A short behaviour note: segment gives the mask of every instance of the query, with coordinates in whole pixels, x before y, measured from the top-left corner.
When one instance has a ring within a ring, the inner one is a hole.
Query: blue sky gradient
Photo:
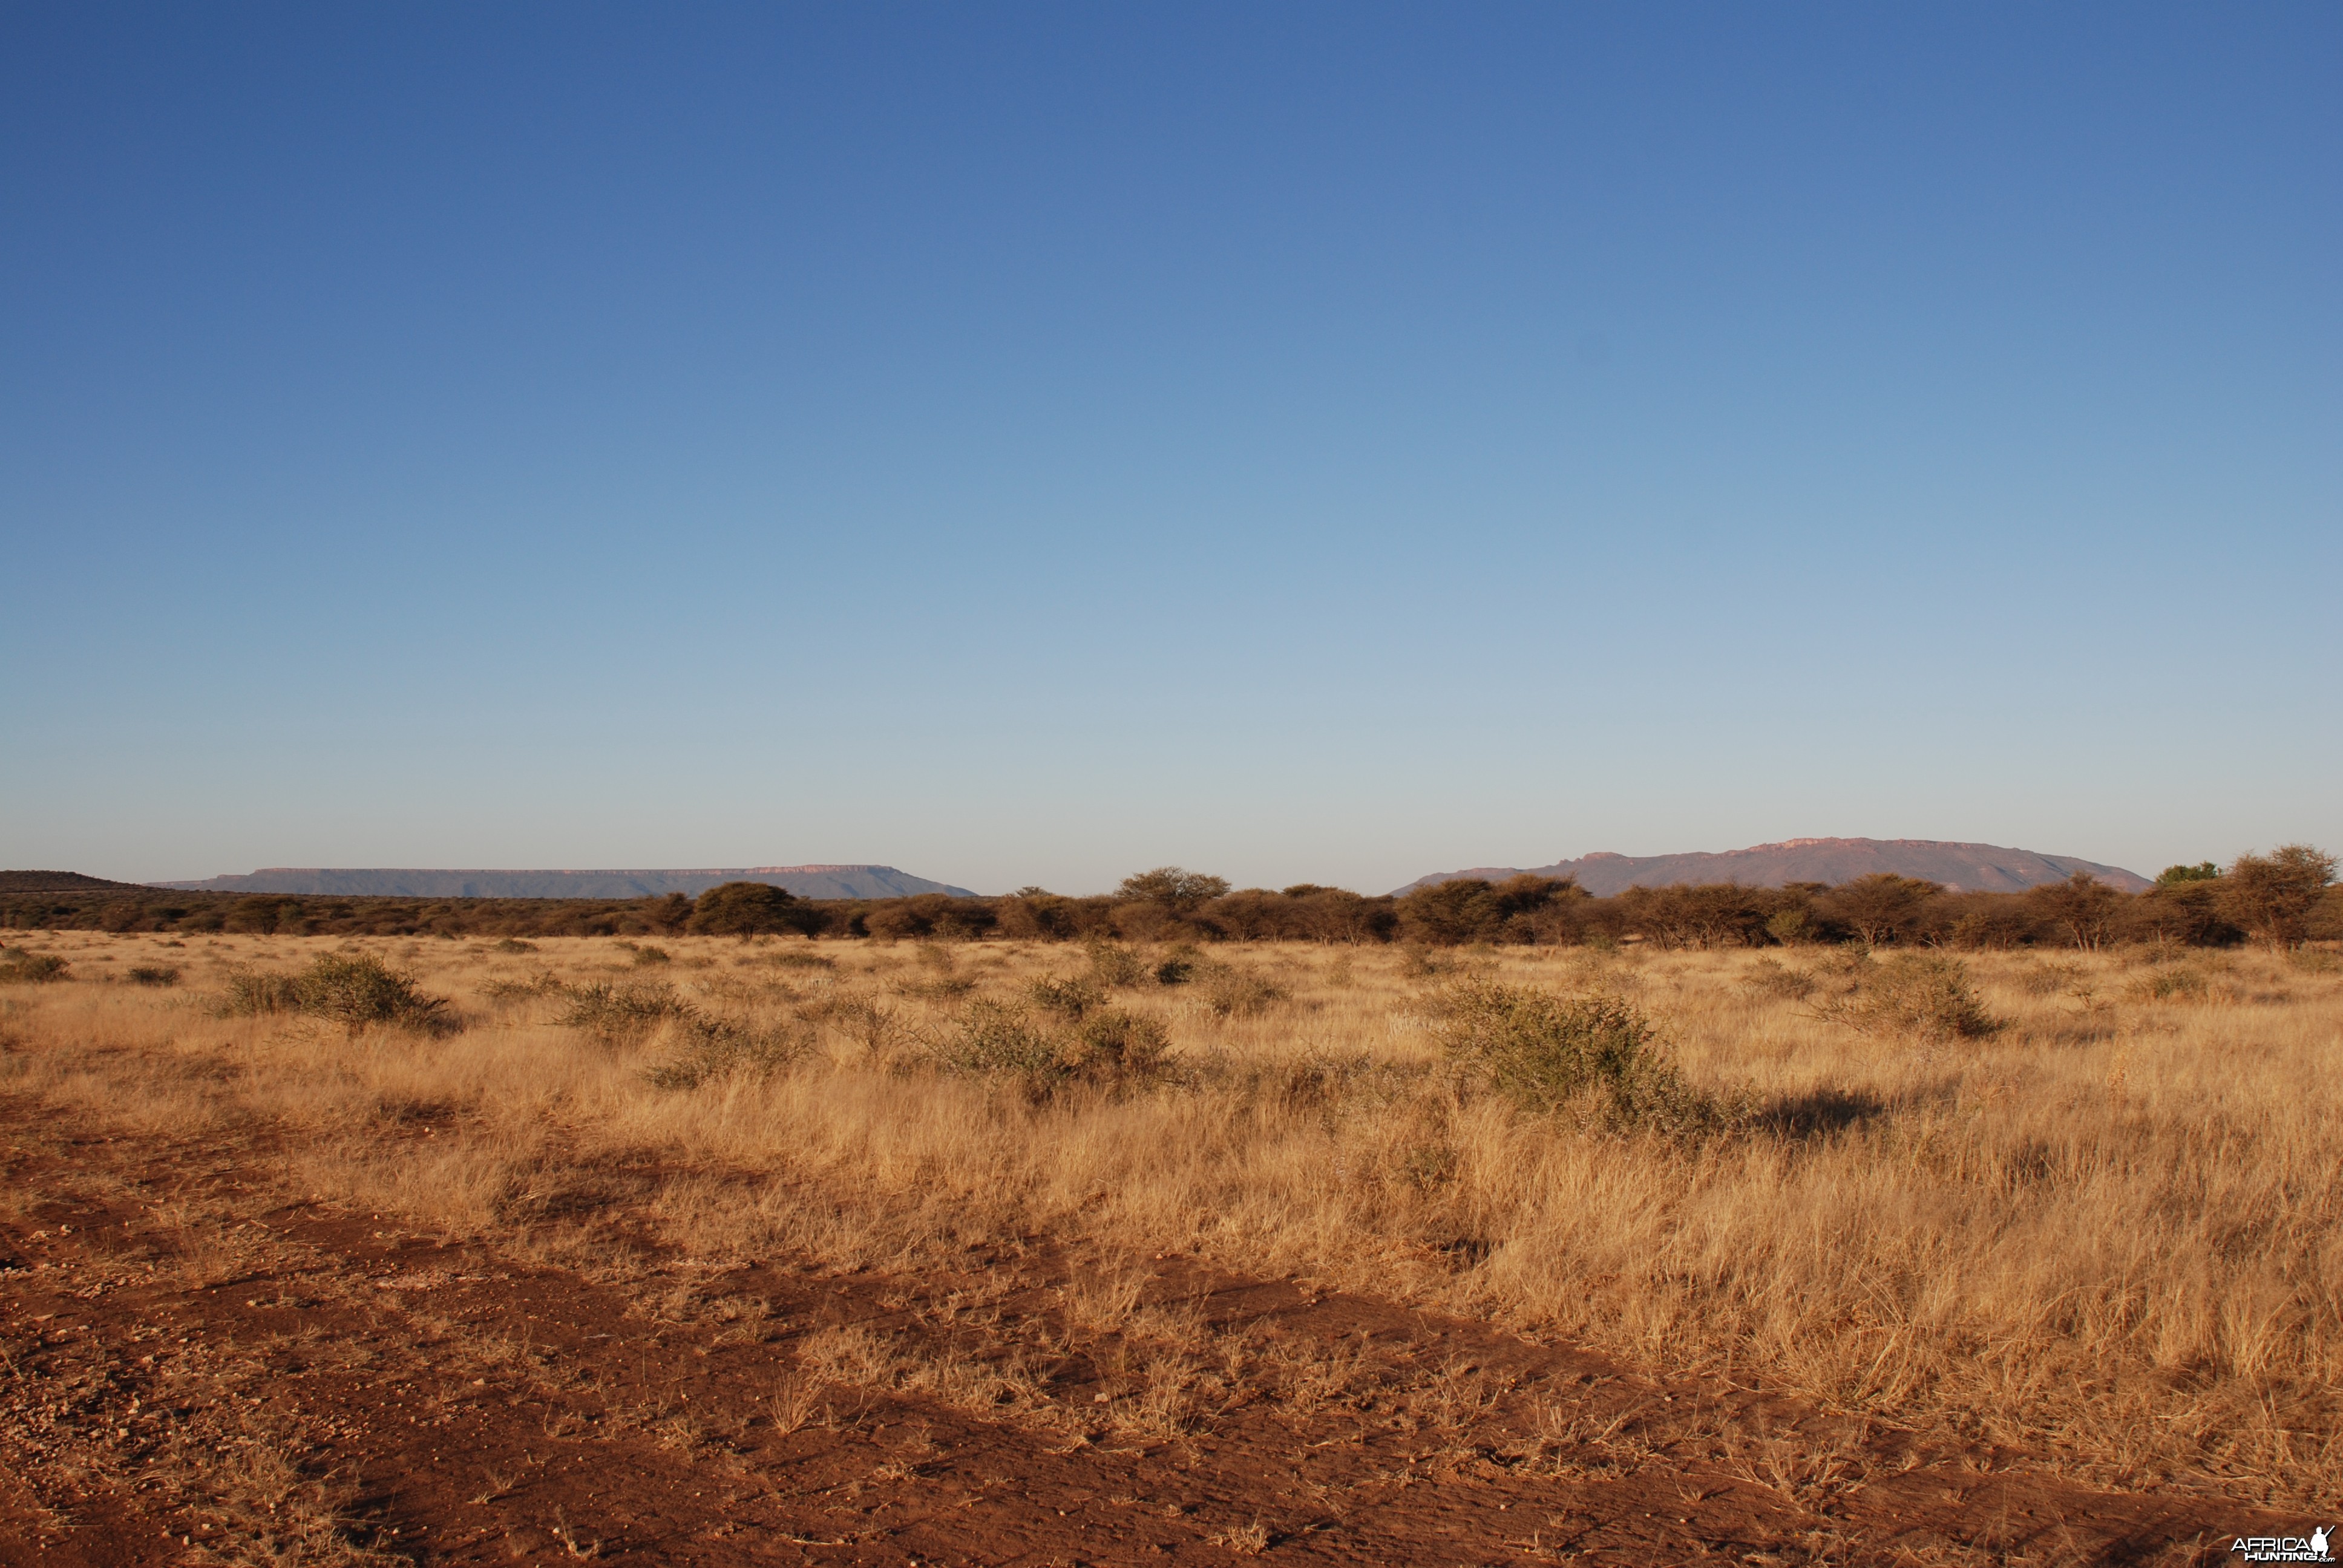
[[[1845,834],[1985,839],[2154,869],[2300,839],[2343,849],[2343,10],[2334,6],[1182,6],[6,7],[0,29],[0,863],[160,879],[275,864],[567,867],[883,860],[968,887],[1093,890],[1152,863],[1381,890],[1434,869]]]

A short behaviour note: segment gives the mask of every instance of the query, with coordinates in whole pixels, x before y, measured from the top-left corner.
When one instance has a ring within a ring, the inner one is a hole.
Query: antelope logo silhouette
[[[2318,1526],[2307,1536],[2271,1536],[2240,1537],[2233,1541],[2231,1551],[2248,1563],[2330,1563],[2336,1561],[2330,1551],[2332,1526]]]

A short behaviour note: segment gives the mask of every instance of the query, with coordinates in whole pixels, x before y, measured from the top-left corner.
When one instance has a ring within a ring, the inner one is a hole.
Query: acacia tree
[[[1916,933],[1923,907],[1942,890],[1937,883],[1884,872],[1872,874],[1836,887],[1818,901],[1828,915],[1845,925],[1866,946],[1879,946]]]
[[[688,924],[692,931],[702,934],[739,935],[742,939],[795,930],[809,933],[819,924],[820,913],[779,886],[755,881],[733,881],[706,890],[697,900]]]
[[[2045,917],[2064,928],[2077,948],[2095,951],[2108,940],[2123,902],[2117,890],[2098,881],[2086,871],[2077,870],[2064,882],[2043,884],[2029,890],[2026,898]]]
[[[2219,881],[2218,906],[2223,915],[2259,941],[2278,948],[2298,947],[2307,940],[2310,917],[2337,873],[2337,858],[2305,844],[2282,846],[2267,857],[2241,855]]]
[[[1124,900],[1160,905],[1175,916],[1186,917],[1202,905],[1229,893],[1230,884],[1224,878],[1189,871],[1177,866],[1166,866],[1129,876],[1121,885],[1119,892]]]

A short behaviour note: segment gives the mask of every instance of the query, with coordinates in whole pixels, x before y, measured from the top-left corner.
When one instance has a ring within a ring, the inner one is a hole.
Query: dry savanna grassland
[[[775,939],[374,940],[37,933],[0,960],[5,1409],[0,1415],[0,1553],[39,1562],[736,1562],[1511,1561],[1985,1562],[2226,1561],[2232,1533],[2301,1533],[2343,1506],[2343,961],[2317,949],[1920,955],[1852,951],[882,943]]]

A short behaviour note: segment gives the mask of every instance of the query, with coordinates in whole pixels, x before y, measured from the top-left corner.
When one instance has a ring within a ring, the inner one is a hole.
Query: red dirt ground
[[[2303,1533],[2304,1523],[2198,1494],[2099,1492],[2057,1477],[2035,1455],[1936,1445],[1715,1380],[1658,1381],[1465,1322],[1155,1259],[1145,1296],[1317,1377],[1323,1397],[1300,1398],[1295,1381],[1230,1379],[1218,1403],[1149,1436],[1119,1416],[1145,1392],[1111,1332],[1078,1342],[1055,1328],[1075,1262],[1039,1238],[970,1256],[960,1275],[905,1280],[782,1259],[719,1271],[634,1242],[625,1269],[553,1263],[520,1232],[507,1242],[452,1241],[307,1200],[257,1138],[114,1139],[29,1099],[0,1097],[0,1170],[19,1201],[0,1251],[0,1563],[50,1565],[247,1563],[1006,1564],[1221,1563],[1255,1556],[1289,1563],[2217,1563],[2236,1533]],[[774,1394],[807,1385],[795,1346],[839,1324],[934,1355],[956,1336],[978,1362],[1011,1342],[1058,1347],[1036,1367],[1037,1403],[998,1420],[877,1383],[821,1385],[789,1420]],[[603,1220],[624,1231],[627,1183],[614,1181]],[[985,1300],[976,1319],[938,1303]]]

